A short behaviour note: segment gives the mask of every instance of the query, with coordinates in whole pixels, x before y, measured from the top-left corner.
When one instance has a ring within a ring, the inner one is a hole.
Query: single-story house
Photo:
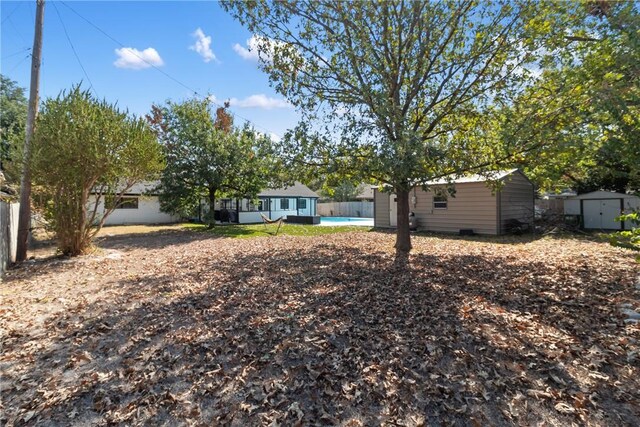
[[[614,221],[623,213],[627,213],[633,210],[640,209],[640,197],[632,195],[606,191],[596,191],[571,197],[565,200],[564,205],[564,213],[566,217],[576,217],[581,225],[584,229],[601,230],[621,230],[631,228],[626,222]]]
[[[160,211],[159,197],[155,189],[158,185],[157,181],[152,182],[143,182],[135,185],[124,194],[120,202],[106,220],[104,225],[158,224],[179,222],[180,217],[171,215]],[[103,196],[98,206],[98,214],[100,218],[105,212],[105,197]],[[90,194],[89,203],[89,208],[92,209],[95,202],[95,196]]]
[[[465,230],[478,234],[498,235],[506,233],[514,220],[531,225],[534,219],[534,203],[535,195],[533,183],[518,169],[496,172],[492,177],[492,181],[502,181],[502,187],[496,190],[487,185],[488,178],[476,175],[451,180],[456,190],[454,196],[448,194],[446,179],[428,183],[428,192],[416,186],[409,195],[410,211],[414,213],[418,230],[455,233]],[[397,201],[395,195],[375,189],[374,194],[374,227],[393,228],[397,226]]]
[[[253,200],[222,198],[216,201],[215,211],[216,219],[242,224],[263,222],[261,214],[270,219],[276,220],[282,217],[292,222],[298,221],[312,223],[320,223],[317,214],[317,201],[319,196],[303,184],[296,182],[293,186],[276,189],[266,189],[258,194],[257,203]],[[161,212],[158,194],[155,189],[159,184],[155,182],[146,182],[134,185],[123,197],[118,205],[107,218],[105,225],[150,224],[169,223],[178,222],[180,217]],[[105,211],[105,201],[103,197],[98,206],[98,215],[102,215]],[[201,211],[202,217],[206,212],[209,206],[203,203]],[[92,194],[89,200],[89,207],[93,206],[95,198]]]
[[[216,219],[242,224],[259,223],[263,221],[261,214],[270,219],[276,220],[282,217],[288,221],[293,222],[320,223],[317,214],[317,203],[319,195],[300,182],[296,182],[291,186],[274,189],[265,189],[258,194],[257,201],[248,199],[239,199],[223,198],[216,201],[215,210]],[[209,208],[203,205],[203,210]]]

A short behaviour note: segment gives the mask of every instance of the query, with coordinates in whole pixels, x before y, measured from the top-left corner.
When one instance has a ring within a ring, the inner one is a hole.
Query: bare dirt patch
[[[586,240],[558,239],[489,241],[416,236],[409,271],[393,266],[393,236],[385,233],[349,233],[311,237],[282,236],[237,240],[178,230],[160,230],[137,237],[130,233],[103,237],[94,256],[37,260],[9,272],[0,288],[2,424],[15,425],[193,424],[198,425],[312,424],[339,425],[521,425],[542,424],[638,425],[640,418],[640,328],[624,321],[619,305],[640,306],[640,295],[634,284],[639,271],[629,252]]]

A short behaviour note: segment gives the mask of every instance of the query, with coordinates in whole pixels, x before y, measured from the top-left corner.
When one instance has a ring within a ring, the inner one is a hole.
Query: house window
[[[307,207],[307,199],[298,199],[298,209],[306,209]]]
[[[118,202],[114,209],[138,209],[138,197],[122,197]],[[111,197],[105,198],[105,204],[108,209],[114,208],[113,203],[114,205],[115,199]]]
[[[445,192],[441,191],[437,191],[434,193],[433,200],[433,208],[436,209],[447,209],[447,196]]]
[[[286,199],[284,198],[280,200],[280,209],[283,210],[288,210],[289,208],[289,199]]]

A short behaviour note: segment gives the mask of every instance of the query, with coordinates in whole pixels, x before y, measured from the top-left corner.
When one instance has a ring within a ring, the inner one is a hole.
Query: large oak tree
[[[23,144],[27,113],[27,100],[25,96],[25,91],[14,81],[0,74],[0,173],[4,173],[6,178],[9,183],[15,183],[19,182],[21,167],[21,162],[14,160],[20,158],[21,148]]]
[[[469,173],[486,173],[509,164],[520,155],[540,148],[526,142],[504,147],[491,123],[495,103],[508,101],[533,78],[529,68],[537,53],[554,31],[562,31],[548,5],[525,1],[410,1],[358,2],[302,0],[298,1],[226,1],[223,6],[253,33],[262,67],[278,90],[303,113],[302,122],[284,139],[292,144],[283,154],[295,153],[293,160],[310,165],[321,165],[333,172],[358,173],[384,184],[398,196],[396,254],[405,256],[411,249],[408,219],[410,189],[438,178]]]

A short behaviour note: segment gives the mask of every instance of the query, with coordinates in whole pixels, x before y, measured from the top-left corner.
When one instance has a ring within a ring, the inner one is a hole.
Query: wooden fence
[[[15,261],[16,255],[19,207],[19,203],[8,203],[0,201],[0,278],[9,265]]]
[[[317,208],[318,214],[322,216],[339,217],[352,217],[373,218],[374,212],[374,204],[370,201],[356,201],[352,202],[332,202],[318,203]]]

